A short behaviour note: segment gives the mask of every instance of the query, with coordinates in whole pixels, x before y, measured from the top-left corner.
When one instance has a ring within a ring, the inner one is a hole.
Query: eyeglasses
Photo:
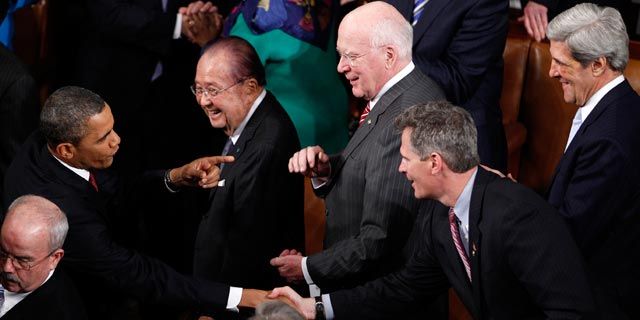
[[[372,51],[369,51],[369,52],[362,54],[342,53],[338,52],[338,56],[339,55],[341,60],[345,59],[350,67],[354,67],[358,66],[358,61],[363,57]]]
[[[242,78],[228,87],[222,89],[208,88],[196,87],[195,85],[191,85],[190,88],[192,93],[198,98],[202,97],[203,95],[209,98],[212,98],[237,85],[243,82],[248,78],[244,77],[246,78]]]
[[[3,266],[7,260],[10,260],[14,269],[19,270],[25,270],[29,271],[34,267],[41,263],[53,254],[57,249],[55,249],[39,261],[31,261],[27,258],[21,257],[16,257],[8,253],[1,249],[0,250],[0,262]]]

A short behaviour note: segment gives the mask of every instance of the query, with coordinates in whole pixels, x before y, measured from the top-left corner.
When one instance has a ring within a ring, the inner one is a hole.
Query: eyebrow
[[[104,141],[113,130],[112,128],[111,130],[110,130],[104,135],[97,140],[97,142],[101,142]]]

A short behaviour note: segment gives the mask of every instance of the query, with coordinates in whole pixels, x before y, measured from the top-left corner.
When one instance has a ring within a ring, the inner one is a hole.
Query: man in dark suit
[[[193,81],[195,66],[200,55],[200,47],[189,42],[188,24],[211,22],[204,19],[199,20],[187,19],[178,10],[189,5],[190,0],[70,0],[63,3],[53,4],[52,11],[55,15],[53,33],[64,45],[56,45],[59,68],[68,68],[57,71],[60,85],[75,85],[87,88],[102,96],[111,105],[116,121],[116,129],[126,141],[117,157],[116,167],[127,172],[139,169],[158,168],[172,166],[209,153],[224,143],[222,136],[210,129],[200,115],[189,91],[189,86]],[[165,152],[167,144],[172,145],[173,152]]]
[[[563,221],[549,204],[529,189],[480,168],[476,145],[477,135],[473,120],[468,112],[447,102],[432,102],[425,105],[417,105],[403,112],[395,122],[402,131],[401,162],[399,169],[411,183],[416,197],[438,200],[423,202],[420,222],[421,240],[417,251],[404,269],[355,289],[335,292],[317,299],[302,299],[287,288],[276,289],[271,296],[288,295],[308,318],[323,318],[366,319],[391,318],[406,307],[434,297],[452,287],[475,319],[581,319],[593,313],[593,301],[580,253]]]
[[[411,59],[412,27],[391,5],[381,2],[374,2],[362,6],[347,14],[339,27],[337,49],[341,57],[337,69],[351,82],[353,95],[368,100],[368,107],[361,118],[361,124],[342,153],[329,157],[320,146],[307,147],[294,154],[289,163],[289,171],[313,177],[317,195],[324,196],[327,210],[324,251],[305,257],[285,253],[271,260],[282,276],[292,281],[305,279],[308,284],[316,283],[325,293],[343,287],[351,287],[398,269],[406,260],[403,250],[413,226],[418,205],[411,195],[410,184],[393,170],[400,163],[396,153],[400,143],[399,136],[392,123],[394,117],[407,107],[420,102],[444,99],[444,95],[436,83],[417,69]]]
[[[142,182],[129,190],[122,187],[117,178],[108,170],[119,147],[120,138],[113,129],[114,121],[109,106],[98,95],[80,87],[64,87],[51,94],[41,112],[40,130],[30,136],[10,167],[5,180],[5,203],[9,203],[21,195],[30,194],[40,195],[52,201],[67,213],[70,229],[64,248],[66,255],[61,265],[72,278],[80,291],[91,319],[117,318],[121,301],[131,297],[144,301],[180,307],[217,308],[221,309],[250,305],[247,300],[255,291],[233,288],[206,280],[183,276],[162,262],[120,245],[119,222],[121,218],[118,209],[127,193],[141,189],[167,195],[177,187],[190,186],[212,187],[217,185],[219,171],[215,165],[224,161],[231,161],[232,157],[219,157],[201,158],[181,167],[161,172],[149,172]]]
[[[203,215],[196,238],[194,258],[194,274],[205,279],[223,282],[236,286],[269,289],[284,281],[270,265],[268,260],[287,248],[304,249],[303,177],[289,173],[287,167],[289,156],[300,148],[298,137],[292,122],[275,97],[264,88],[266,81],[264,68],[255,49],[245,40],[237,37],[229,37],[218,40],[205,51],[198,64],[193,92],[213,127],[223,130],[229,138],[223,154],[235,157],[234,163],[224,164],[217,188],[211,190],[209,210]]]
[[[64,254],[62,247],[69,227],[65,214],[52,202],[39,196],[27,195],[16,199],[10,206],[2,225],[0,236],[0,260],[2,272],[0,278],[2,298],[0,304],[0,318],[5,319],[40,319],[63,320],[88,319],[81,299],[74,285],[57,267]]]
[[[576,104],[578,108],[570,132],[565,151],[556,169],[548,194],[548,200],[566,220],[598,286],[596,291],[599,304],[606,306],[611,319],[639,319],[640,313],[636,305],[640,297],[638,271],[640,267],[640,151],[640,136],[636,130],[640,120],[640,98],[624,78],[623,73],[628,61],[628,39],[624,23],[618,11],[612,8],[598,7],[592,4],[581,4],[562,13],[549,23],[548,34],[552,60],[549,75],[558,79],[562,86],[565,102]]]
[[[502,87],[503,67],[503,54],[508,28],[508,1],[498,0],[457,1],[439,0],[385,0],[398,10],[413,26],[413,61],[420,70],[439,84],[446,94],[447,100],[468,110],[474,118],[478,131],[478,149],[482,163],[491,165],[502,170],[506,169],[507,149],[499,101]]]
[[[38,94],[35,81],[21,61],[6,47],[0,42],[0,87],[0,182],[4,179],[6,171],[20,146],[32,131],[36,129],[37,125],[39,109]],[[0,5],[0,23],[5,16],[9,1],[3,1]],[[0,184],[0,196],[3,188]]]

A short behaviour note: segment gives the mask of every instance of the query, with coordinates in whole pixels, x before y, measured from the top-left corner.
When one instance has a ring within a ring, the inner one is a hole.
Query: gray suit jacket
[[[414,224],[417,206],[410,183],[397,171],[401,159],[399,153],[400,135],[393,122],[396,116],[405,109],[415,104],[445,99],[444,94],[437,84],[416,68],[408,75],[387,91],[376,104],[365,122],[356,132],[342,153],[331,157],[332,174],[329,182],[316,192],[325,198],[327,211],[324,251],[308,257],[307,266],[311,277],[324,293],[338,288],[352,287],[397,269],[407,260],[402,251]]]

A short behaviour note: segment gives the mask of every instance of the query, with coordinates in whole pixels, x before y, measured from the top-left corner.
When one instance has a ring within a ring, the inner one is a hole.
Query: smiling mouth
[[[208,110],[207,112],[210,117],[215,117],[220,115],[221,114],[221,110]]]

